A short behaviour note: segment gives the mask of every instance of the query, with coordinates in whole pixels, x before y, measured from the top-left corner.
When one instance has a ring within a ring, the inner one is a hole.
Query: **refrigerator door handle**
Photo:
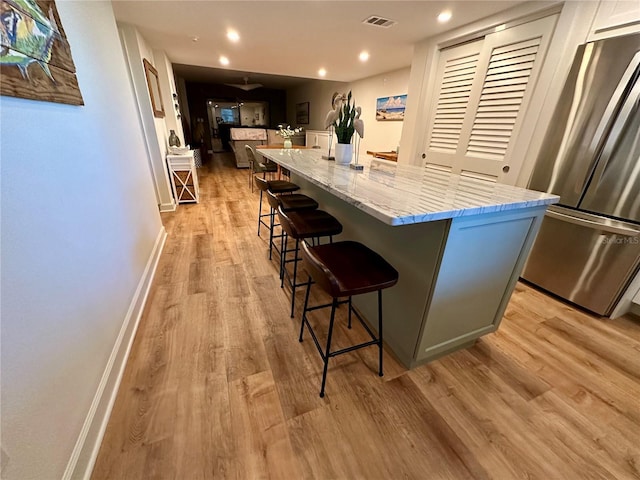
[[[551,218],[586,227],[600,230],[607,233],[615,234],[624,236],[633,237],[640,235],[640,231],[632,228],[627,228],[608,224],[604,222],[600,222],[586,219],[566,214],[551,210],[547,210],[545,215]]]
[[[600,168],[598,168],[600,176],[605,172],[610,159],[615,148],[616,142],[628,121],[636,105],[640,99],[640,79],[635,84],[620,110],[620,113],[611,129],[611,134],[604,145],[599,162]]]
[[[605,110],[602,118],[594,134],[592,142],[588,151],[597,152],[599,146],[606,136],[608,136],[607,131],[611,130],[615,122],[616,113],[620,99],[624,98],[624,94],[637,71],[640,66],[640,52],[637,52],[633,57],[618,84]],[[584,178],[581,183],[583,192],[593,172],[594,161],[592,168],[588,169]]]

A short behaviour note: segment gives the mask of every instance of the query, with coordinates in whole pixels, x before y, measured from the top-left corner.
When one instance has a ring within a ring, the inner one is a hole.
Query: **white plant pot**
[[[336,164],[345,165],[350,164],[352,160],[353,148],[352,143],[346,144],[337,143],[335,149],[335,160]]]

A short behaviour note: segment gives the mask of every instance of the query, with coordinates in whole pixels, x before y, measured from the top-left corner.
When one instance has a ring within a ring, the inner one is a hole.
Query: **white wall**
[[[326,115],[332,107],[331,100],[334,92],[348,92],[349,84],[342,82],[337,82],[321,80],[311,80],[293,89],[287,90],[287,121],[293,127],[302,127],[306,130],[324,130],[324,124]],[[305,125],[299,125],[295,123],[295,104],[309,101],[309,124]]]
[[[410,72],[410,67],[402,69],[352,82],[350,88],[358,106],[362,106],[362,114],[360,118],[364,119],[365,134],[360,146],[361,155],[368,150],[375,151],[395,151],[399,145],[404,121],[379,121],[375,120],[376,112],[376,98],[407,94]]]
[[[176,207],[172,194],[165,158],[167,152],[169,132],[164,118],[156,118],[153,114],[143,63],[143,59],[147,59],[158,71],[159,78],[167,84],[168,80],[164,78],[161,79],[160,71],[164,72],[163,77],[168,74],[166,67],[158,69],[155,63],[153,52],[144,39],[133,26],[126,24],[118,24],[119,31],[132,87],[135,93],[139,122],[144,133],[146,148],[146,156],[149,168],[153,179],[157,203],[161,211],[173,211]],[[171,115],[172,103],[167,106],[163,98],[165,112]],[[163,97],[167,93],[163,92]]]
[[[313,80],[287,92],[287,117],[293,126],[302,126],[309,130],[324,130],[324,123],[326,115],[332,107],[331,100],[334,92],[348,93],[351,89],[356,105],[362,106],[362,114],[360,118],[364,120],[365,134],[360,146],[361,154],[367,150],[384,151],[395,150],[399,145],[404,122],[396,121],[376,121],[375,117],[376,107],[376,99],[382,97],[406,94],[409,82],[410,68],[401,69],[348,83]],[[295,105],[302,102],[310,102],[309,125],[295,125]]]
[[[164,133],[168,142],[169,131],[173,129],[180,139],[181,145],[185,145],[184,135],[181,120],[178,118],[179,110],[176,109],[175,104],[178,103],[178,98],[173,98],[173,95],[177,93],[174,74],[171,62],[163,50],[154,50],[153,55],[153,63],[158,72],[161,93],[165,110],[164,125]]]
[[[2,138],[1,211],[2,263],[1,267],[2,339],[2,438],[4,479],[61,479],[120,330],[162,226],[149,173],[143,139],[111,5],[107,2],[56,2],[69,40],[85,105],[80,107],[5,97],[0,98]]]

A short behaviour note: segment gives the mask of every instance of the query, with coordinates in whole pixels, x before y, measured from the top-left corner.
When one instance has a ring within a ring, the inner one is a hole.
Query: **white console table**
[[[176,203],[199,203],[199,189],[197,173],[194,156],[194,151],[192,150],[185,154],[167,154],[167,161],[171,182],[171,186]]]

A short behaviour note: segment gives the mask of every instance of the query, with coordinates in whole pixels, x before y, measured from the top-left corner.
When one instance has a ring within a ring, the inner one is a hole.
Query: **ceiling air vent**
[[[386,28],[388,28],[396,24],[397,22],[393,20],[388,19],[378,16],[370,16],[362,22],[365,24]]]

